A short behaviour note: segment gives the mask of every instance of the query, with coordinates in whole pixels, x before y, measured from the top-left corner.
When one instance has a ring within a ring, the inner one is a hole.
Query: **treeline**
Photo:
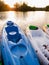
[[[18,8],[16,3],[15,6],[15,11],[49,11],[49,6],[44,7],[46,8],[41,8],[31,7],[24,3],[20,6]]]
[[[10,11],[11,9],[6,3],[5,5],[3,1],[0,1],[0,11]]]
[[[16,4],[15,5],[15,11],[35,11],[35,7],[33,7],[33,8],[24,3],[20,6]],[[19,6],[19,7],[18,8],[18,6]]]
[[[31,7],[24,3],[21,5],[17,3],[14,5],[14,8],[10,8],[10,6],[9,6],[2,1],[0,1],[0,11],[24,11],[22,12],[29,11],[49,11],[49,6],[44,7],[46,8],[41,8]]]
[[[46,6],[45,11],[49,11],[49,6]]]

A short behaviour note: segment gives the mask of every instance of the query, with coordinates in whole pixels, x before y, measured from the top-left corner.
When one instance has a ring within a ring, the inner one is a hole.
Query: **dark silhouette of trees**
[[[33,8],[24,3],[20,6],[19,7],[16,3],[15,8],[15,10],[18,11],[35,11],[35,7]]]
[[[48,11],[49,11],[49,6],[46,6],[45,10]]]
[[[9,11],[10,9],[10,7],[2,1],[0,1],[0,11]]]
[[[49,11],[49,6],[47,6],[44,8],[40,8],[32,7],[28,6],[25,2],[21,5],[18,3],[14,4],[14,8],[9,8],[11,7],[3,2],[5,1],[0,0],[0,11],[24,11],[22,12],[31,11]]]
[[[17,11],[19,10],[20,5],[21,4],[17,3],[15,4],[14,5],[14,10]]]
[[[44,8],[40,7],[42,8],[34,7],[32,7],[28,6],[25,2],[20,6],[17,2],[15,6],[15,11],[24,11],[22,12],[29,11],[49,11],[49,6],[43,7]]]
[[[22,3],[24,4],[20,6],[19,9],[21,11],[31,11],[33,9],[29,6],[26,5],[28,4]]]

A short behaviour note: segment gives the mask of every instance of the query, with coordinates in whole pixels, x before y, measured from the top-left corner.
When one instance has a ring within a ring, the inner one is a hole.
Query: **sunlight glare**
[[[11,7],[14,7],[14,5],[16,2],[16,0],[5,0],[3,1]]]
[[[28,4],[28,5],[34,7],[32,6],[39,7],[44,7],[48,5],[49,5],[49,0],[5,0],[3,1],[11,7],[14,7],[14,5],[16,2],[21,4],[22,3],[24,2]]]

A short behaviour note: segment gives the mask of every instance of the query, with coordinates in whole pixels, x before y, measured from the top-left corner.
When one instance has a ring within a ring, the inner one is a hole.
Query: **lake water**
[[[41,11],[37,11],[31,12],[33,11],[29,12],[18,12],[11,11],[7,12],[0,12],[0,32],[2,28],[7,21],[10,20],[14,22],[20,26],[23,30],[26,30],[26,27],[31,24],[33,25],[37,25],[37,26],[42,28],[43,26],[44,25],[48,23],[49,23],[49,12]]]

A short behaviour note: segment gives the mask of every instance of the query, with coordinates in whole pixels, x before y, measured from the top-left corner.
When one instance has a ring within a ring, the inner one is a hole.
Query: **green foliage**
[[[47,24],[47,27],[49,27],[49,24]]]
[[[2,62],[0,60],[0,65],[2,65]]]

